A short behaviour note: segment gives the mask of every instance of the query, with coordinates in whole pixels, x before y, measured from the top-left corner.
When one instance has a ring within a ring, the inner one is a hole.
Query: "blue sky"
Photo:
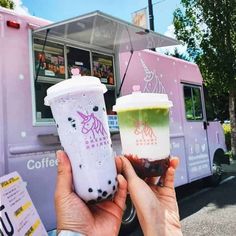
[[[54,21],[59,21],[76,16],[90,12],[95,10],[99,10],[109,14],[127,21],[131,23],[131,14],[136,11],[140,9],[145,8],[148,4],[148,0],[84,0],[15,0],[20,6],[27,9],[30,14],[49,20]],[[153,4],[154,17],[155,23],[155,31],[163,34],[168,31],[168,26],[170,26],[172,22],[173,16],[173,12],[179,4],[181,0],[152,0]]]

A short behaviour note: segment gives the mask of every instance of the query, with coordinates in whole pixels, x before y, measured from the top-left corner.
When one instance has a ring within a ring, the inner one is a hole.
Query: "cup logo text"
[[[136,141],[136,145],[150,145],[157,144],[157,138],[152,128],[146,122],[140,121],[136,121],[135,124],[135,128],[134,133],[137,137]]]

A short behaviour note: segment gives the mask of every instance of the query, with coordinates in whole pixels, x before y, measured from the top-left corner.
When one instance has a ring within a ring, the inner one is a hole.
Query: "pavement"
[[[230,165],[224,164],[222,164],[222,166],[224,173],[229,174],[236,175],[236,160],[230,159]]]

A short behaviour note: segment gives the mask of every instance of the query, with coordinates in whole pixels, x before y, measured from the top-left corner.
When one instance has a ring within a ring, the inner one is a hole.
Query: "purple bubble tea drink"
[[[45,105],[50,105],[54,118],[56,122],[61,143],[69,157],[72,167],[73,177],[73,181],[76,193],[85,201],[91,203],[107,199],[112,199],[117,188],[117,175],[115,161],[113,155],[105,105],[103,94],[106,92],[106,87],[101,83],[99,79],[95,77],[74,75],[72,78],[54,85],[47,90],[47,96],[45,99]]]
[[[168,96],[165,94],[149,93],[133,92],[132,94],[118,98],[114,107],[113,110],[117,112],[120,131],[123,154],[129,159],[135,170],[140,177],[145,177],[160,176],[164,174],[169,165],[170,148],[169,125],[169,109],[172,105],[172,102],[168,100]]]

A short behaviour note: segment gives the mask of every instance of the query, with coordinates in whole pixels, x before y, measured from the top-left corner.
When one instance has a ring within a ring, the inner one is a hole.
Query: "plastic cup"
[[[168,96],[165,94],[149,93],[133,92],[132,94],[118,98],[114,107],[113,110],[117,112],[121,138],[122,150],[123,154],[128,158],[139,176],[143,177],[160,176],[164,174],[169,165],[170,147],[169,122],[169,109],[172,105],[172,102],[168,100]]]
[[[117,173],[112,149],[105,104],[103,95],[106,91],[106,87],[102,84],[98,78],[89,76],[73,76],[72,78],[56,84],[51,87],[47,90],[47,97],[45,97],[45,105],[50,105],[57,127],[61,143],[64,149],[68,155],[72,166],[73,178],[73,183],[77,194],[85,201],[91,203],[108,199],[112,199],[117,188]]]

